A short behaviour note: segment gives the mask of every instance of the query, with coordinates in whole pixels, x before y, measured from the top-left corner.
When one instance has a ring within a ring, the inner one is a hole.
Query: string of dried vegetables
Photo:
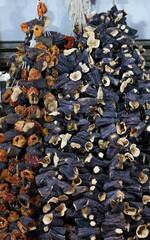
[[[25,48],[19,47],[19,52],[10,61],[10,71],[12,79],[10,86],[15,85],[11,88],[7,88],[3,95],[3,116],[0,120],[1,124],[0,144],[1,176],[1,200],[3,212],[1,216],[2,228],[1,235],[3,239],[19,237],[23,239],[78,239],[103,239],[107,240],[120,239],[133,240],[137,238],[149,239],[149,204],[150,200],[149,189],[149,143],[150,139],[149,110],[149,82],[144,67],[145,62],[141,54],[144,50],[140,47],[133,46],[137,31],[127,26],[126,21],[126,11],[118,11],[115,5],[106,13],[97,14],[93,13],[84,32],[78,35],[76,45],[74,39],[52,32],[50,36],[41,36],[36,39],[37,43],[34,49],[28,47],[32,34],[28,33]],[[26,24],[30,30],[38,23],[34,20]],[[65,44],[66,38],[70,41]],[[13,224],[9,221],[13,218]],[[65,45],[70,46],[65,49]]]

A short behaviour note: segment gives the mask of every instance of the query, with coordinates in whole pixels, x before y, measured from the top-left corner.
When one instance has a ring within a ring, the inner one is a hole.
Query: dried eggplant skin
[[[18,135],[20,135],[20,132],[13,129],[14,130],[10,130],[6,132],[5,133],[5,141],[8,142],[14,140],[12,139]]]
[[[8,114],[6,118],[6,121],[8,125],[12,125],[19,121],[24,120],[24,117],[18,114],[12,113],[10,114]]]

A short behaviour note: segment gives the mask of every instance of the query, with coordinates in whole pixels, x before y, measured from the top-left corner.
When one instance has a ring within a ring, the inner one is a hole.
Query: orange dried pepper
[[[24,33],[29,33],[29,29],[28,24],[29,23],[25,22],[20,25],[21,29]]]
[[[42,76],[40,71],[36,69],[32,68],[29,73],[28,81],[33,81],[41,78]]]
[[[2,149],[0,149],[0,161],[3,162],[7,162],[8,160],[7,161],[6,151]]]
[[[9,201],[14,202],[16,199],[15,195],[14,195],[10,193],[7,193],[3,195],[3,198],[4,202],[8,202]]]
[[[16,222],[19,218],[19,214],[17,212],[13,211],[11,211],[7,219],[8,222]]]
[[[33,32],[36,38],[41,36],[43,34],[44,28],[42,26],[38,25],[34,25],[33,30]]]
[[[20,176],[23,178],[25,176],[30,179],[34,179],[35,177],[35,173],[32,171],[28,169],[23,170],[20,174]]]
[[[7,169],[5,169],[1,172],[0,179],[1,180],[6,179],[4,180],[9,181],[11,176],[12,176],[11,172]]]
[[[17,136],[13,138],[13,145],[21,148],[25,145],[27,140],[26,139],[25,137],[21,135],[17,135]]]
[[[47,12],[47,8],[45,4],[46,3],[40,2],[39,3],[37,7],[38,16],[41,17],[43,17],[46,12]]]
[[[12,91],[10,88],[7,88],[5,92],[2,96],[2,101],[5,103],[9,103],[10,99],[11,99]]]
[[[10,179],[11,185],[15,185],[16,186],[21,185],[21,180],[15,173]]]
[[[23,106],[19,105],[15,107],[15,111],[18,115],[19,114],[23,116],[26,116],[27,114],[27,110],[25,106]]]
[[[1,217],[0,218],[0,229],[2,229],[8,226],[8,222],[5,218]]]
[[[9,193],[9,191],[10,189],[8,184],[6,183],[2,183],[4,184],[0,184],[0,197],[3,197],[3,195]]]
[[[27,68],[23,68],[21,71],[21,78],[23,79],[27,79],[28,73]]]
[[[33,134],[28,138],[27,143],[29,146],[32,146],[39,142],[39,137],[35,134]]]
[[[24,124],[25,126],[25,121],[19,121],[15,123],[14,129],[20,132],[23,132]]]
[[[5,135],[2,133],[0,133],[0,144],[5,142]]]

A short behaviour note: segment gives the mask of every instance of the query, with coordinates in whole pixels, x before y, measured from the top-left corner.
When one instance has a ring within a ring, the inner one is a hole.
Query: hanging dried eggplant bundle
[[[2,228],[2,237],[9,235],[24,239],[113,239],[122,239],[149,238],[149,167],[150,153],[149,138],[150,134],[149,115],[149,86],[144,67],[144,60],[141,54],[143,50],[134,46],[135,30],[126,25],[126,11],[118,11],[115,5],[108,13],[92,14],[84,33],[77,36],[76,48],[67,49],[75,42],[71,38],[69,43],[60,42],[64,37],[55,33],[55,41],[47,36],[40,36],[35,48],[29,48],[27,42],[23,51],[24,56],[18,54],[10,61],[12,81],[10,86],[3,94],[3,115],[0,120],[0,159],[1,163],[0,171],[1,191],[0,195],[3,212],[1,216]],[[44,18],[31,21],[23,26],[24,33],[28,34],[35,25],[44,26]],[[43,14],[47,9],[40,3],[39,8],[39,15]],[[32,30],[36,32],[42,28]],[[56,41],[58,45],[51,45]],[[59,42],[65,45],[60,47]]]
[[[126,11],[120,11],[114,6],[108,13],[96,14],[92,16],[84,33],[77,36],[78,47],[60,53],[56,69],[58,73],[57,80],[54,85],[53,94],[57,100],[51,109],[51,99],[47,105],[49,114],[55,120],[45,125],[51,132],[44,138],[45,146],[45,160],[41,159],[42,167],[39,174],[36,178],[36,182],[43,200],[43,213],[41,217],[43,223],[40,229],[43,233],[39,238],[48,237],[53,239],[53,233],[57,232],[58,239],[129,239],[137,236],[148,239],[149,229],[145,207],[143,207],[143,201],[148,205],[148,185],[149,173],[148,169],[149,153],[149,144],[142,140],[144,136],[149,136],[148,113],[148,89],[143,90],[143,85],[148,84],[144,68],[144,60],[141,55],[142,51],[134,46],[134,40],[137,32],[126,25]],[[64,231],[61,236],[56,230],[60,225]]]

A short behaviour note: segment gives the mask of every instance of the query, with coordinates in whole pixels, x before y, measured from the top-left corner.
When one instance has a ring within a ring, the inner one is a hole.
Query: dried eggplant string
[[[29,49],[25,46],[25,57],[31,65],[30,72],[21,70],[22,78],[19,70],[16,78],[19,82],[17,88],[7,89],[3,96],[4,103],[3,116],[0,120],[1,133],[0,138],[0,157],[4,156],[1,168],[0,178],[5,185],[5,192],[16,193],[17,199],[22,206],[21,211],[14,207],[15,200],[11,199],[9,211],[12,210],[18,213],[13,224],[9,223],[9,227],[5,234],[9,233],[13,240],[14,230],[18,230],[22,238],[35,239],[101,239],[114,240],[143,238],[149,240],[149,204],[150,200],[149,191],[149,153],[150,119],[149,82],[144,67],[143,48],[132,45],[137,31],[128,27],[126,23],[126,12],[117,10],[115,5],[109,12],[93,15],[83,34],[78,34],[76,45],[72,44],[73,48],[65,49],[64,39],[62,35],[54,33],[55,42],[50,46],[40,38],[38,44],[35,49]],[[18,179],[16,175],[16,166],[18,162]],[[14,186],[19,185],[19,194]],[[63,46],[63,50],[58,48],[57,44]],[[9,213],[5,212],[5,220]],[[18,161],[14,159],[18,155]],[[6,199],[5,195],[2,204]],[[26,58],[30,55],[30,59]]]

